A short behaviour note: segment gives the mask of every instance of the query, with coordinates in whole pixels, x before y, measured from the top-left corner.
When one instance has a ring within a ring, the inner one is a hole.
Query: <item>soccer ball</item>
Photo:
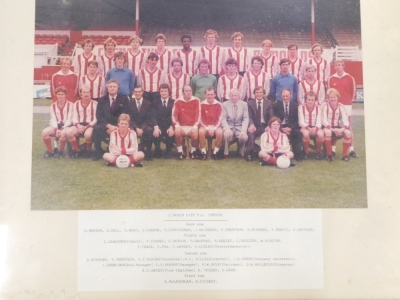
[[[278,157],[277,162],[277,166],[282,169],[288,168],[290,165],[290,160],[286,155],[282,155]]]
[[[124,155],[120,155],[117,159],[116,162],[116,166],[119,168],[128,168],[130,165],[130,161],[128,156]]]

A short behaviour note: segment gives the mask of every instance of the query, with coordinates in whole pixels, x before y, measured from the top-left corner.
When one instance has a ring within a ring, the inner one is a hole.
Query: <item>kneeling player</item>
[[[312,91],[307,91],[305,97],[305,102],[298,107],[299,123],[301,129],[303,144],[303,150],[301,159],[307,159],[309,151],[309,147],[310,137],[316,138],[316,159],[321,160],[321,149],[324,142],[324,133],[321,127],[321,116],[322,112],[320,107],[316,104],[316,93]]]
[[[118,128],[110,133],[110,139],[109,148],[110,152],[103,155],[103,159],[107,161],[107,166],[112,166],[116,165],[116,161],[119,155],[127,155],[130,160],[130,165],[133,167],[143,166],[142,162],[144,158],[144,154],[142,151],[138,151],[137,136],[135,132],[129,128],[130,118],[128,114],[121,114],[118,119]]]
[[[277,158],[282,155],[286,155],[288,158],[292,159],[294,156],[293,152],[290,151],[290,146],[289,141],[287,135],[280,131],[281,121],[278,117],[273,117],[269,120],[268,125],[271,131],[266,132],[261,135],[260,143],[261,149],[259,153],[260,163],[261,166],[270,165],[277,165]],[[292,161],[291,166],[295,165]]]
[[[349,123],[347,114],[344,105],[338,102],[339,97],[339,93],[335,88],[331,88],[327,90],[328,103],[323,104],[322,109],[322,124],[324,128],[325,138],[325,144],[328,157],[327,158],[329,162],[333,162],[332,147],[332,138],[341,139],[339,138],[344,138],[343,143],[342,161],[349,161],[348,150],[351,144],[351,139],[352,135],[349,129]]]
[[[43,156],[43,158],[48,158],[61,155],[62,158],[62,153],[66,143],[66,128],[72,125],[72,109],[73,103],[66,100],[66,96],[67,92],[66,88],[62,86],[55,89],[55,93],[58,100],[52,104],[50,108],[50,113],[51,117],[50,122],[50,126],[46,128],[42,131],[42,137],[47,149],[47,150]],[[60,140],[60,146],[59,151],[56,147],[53,152],[51,144],[51,137],[55,137],[56,140]]]
[[[73,104],[73,122],[74,126],[69,127],[66,132],[66,136],[71,145],[73,149],[72,157],[75,158],[79,156],[82,156],[86,158],[91,158],[92,137],[93,129],[97,122],[96,115],[97,106],[98,102],[91,99],[91,88],[87,85],[83,85],[80,89],[81,100],[80,100]],[[80,151],[78,143],[76,137],[83,136],[85,139],[85,150]]]

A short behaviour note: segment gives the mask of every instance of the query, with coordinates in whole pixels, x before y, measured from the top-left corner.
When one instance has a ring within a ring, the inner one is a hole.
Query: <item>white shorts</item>
[[[189,136],[189,132],[193,129],[193,126],[181,126],[181,128],[183,132],[183,134],[187,136],[188,134]]]
[[[346,112],[348,116],[352,116],[352,105],[344,105]]]

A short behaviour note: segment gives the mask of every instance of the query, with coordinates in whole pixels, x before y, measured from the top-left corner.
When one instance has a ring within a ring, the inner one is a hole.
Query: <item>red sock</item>
[[[130,162],[131,165],[135,163],[136,163],[136,162],[133,155],[131,155],[129,156]]]
[[[343,143],[343,148],[342,157],[347,156],[348,154],[348,150],[351,144],[351,142],[347,143]]]
[[[330,140],[325,140],[325,144],[327,153],[328,156],[332,156],[332,141]]]
[[[61,140],[60,138],[60,142],[59,149],[61,153],[64,149],[66,144],[66,140]]]
[[[270,156],[268,160],[266,162],[271,165],[277,165],[277,158],[276,158],[272,156]]]
[[[317,139],[316,144],[316,153],[320,153],[321,152],[322,144],[323,146],[323,141],[318,141]]]
[[[86,150],[91,150],[92,142],[86,142]]]
[[[49,138],[47,139],[43,139],[44,142],[46,146],[47,150],[49,153],[53,153],[53,150],[51,144],[51,139]]]
[[[111,164],[116,165],[117,156],[111,163]]]
[[[73,139],[75,140],[69,141],[70,142],[72,146],[75,151],[79,151],[79,147],[76,140],[77,139]]]
[[[303,142],[303,148],[305,149],[303,149],[306,154],[308,154],[309,148],[309,141],[305,142]]]

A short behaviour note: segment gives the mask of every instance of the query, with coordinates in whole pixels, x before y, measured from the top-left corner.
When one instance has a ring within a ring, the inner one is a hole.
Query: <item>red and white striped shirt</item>
[[[92,81],[87,75],[80,78],[80,88],[84,85],[90,85],[91,90],[92,90],[91,94],[91,98],[99,98],[104,96],[105,94],[105,79],[103,76],[97,75]]]
[[[96,60],[97,62],[97,57],[95,54],[91,53],[92,54],[88,57],[85,57],[83,53],[76,56],[75,56],[73,64],[74,66],[74,71],[78,76],[79,78],[87,74],[88,65],[89,61]]]
[[[262,55],[262,52],[260,56],[263,58],[264,62],[263,71],[265,72],[272,78],[277,74],[280,72],[277,57],[271,54],[270,55],[269,57],[266,57]]]
[[[290,146],[288,138],[285,134],[279,132],[277,138],[274,138],[271,132],[266,132],[261,135],[260,142],[260,146],[262,151],[266,151],[268,153],[288,153],[290,150]]]
[[[301,81],[303,76],[303,63],[302,59],[298,58],[297,57],[295,61],[292,61],[288,56],[289,62],[290,60],[289,73],[295,76],[298,80],[299,81]]]
[[[140,51],[139,49],[139,51],[136,55],[131,52],[131,50],[130,50],[125,53],[125,55],[127,64],[127,68],[131,69],[135,76],[138,76],[139,72],[142,68],[145,68],[146,61],[144,52]]]
[[[183,98],[183,94],[182,90],[183,86],[188,85],[189,85],[190,81],[189,75],[184,73],[180,73],[182,74],[178,77],[175,77],[173,73],[171,73],[166,76],[166,82],[170,87],[172,92],[170,96],[174,99]]]
[[[303,104],[298,107],[299,126],[303,128],[314,127],[321,128],[321,107],[315,104],[313,108],[310,112],[306,106],[306,104]]]
[[[86,106],[83,105],[82,100],[80,100],[73,104],[73,116],[72,121],[75,126],[76,126],[80,123],[84,123],[82,122],[88,123],[92,128],[97,122],[96,113],[98,102],[91,100],[89,102]]]
[[[159,56],[159,59],[156,66],[165,72],[166,74],[169,73],[170,68],[170,64],[172,57],[172,52],[169,50],[165,49],[163,53],[161,53],[157,52],[157,48],[154,52]]]
[[[335,126],[343,127],[348,128],[349,126],[348,116],[347,115],[346,110],[343,104],[339,103],[335,110],[333,109],[328,102],[327,102],[322,105],[321,110],[322,108],[322,125],[328,128]]]
[[[226,60],[229,58],[234,58],[237,62],[237,71],[240,72],[246,72],[249,68],[250,62],[250,58],[248,54],[248,49],[242,47],[240,51],[235,50],[234,48],[230,48],[225,51],[225,54],[223,58],[223,62],[221,63],[225,64]]]
[[[191,77],[196,74],[196,72],[198,65],[198,53],[195,49],[194,51],[192,48],[190,52],[185,52],[181,50],[177,51],[177,54],[176,52],[177,57],[181,58],[183,62],[183,66],[182,68],[183,72],[187,74]]]
[[[240,99],[243,100],[245,95],[245,90],[242,88],[244,87],[243,82],[243,77],[236,73],[236,75],[233,79],[229,78],[227,74],[221,76],[219,80],[218,81],[217,93],[220,100],[224,98],[229,100],[230,99],[229,94],[230,90],[234,88],[238,89],[240,93]]]
[[[298,103],[302,105],[305,101],[305,95],[308,91],[312,91],[316,93],[316,102],[319,106],[320,105],[325,101],[325,88],[321,81],[317,80],[313,83],[310,83],[306,80],[304,80],[300,82],[298,90]]]
[[[316,71],[317,79],[318,80],[322,82],[327,82],[330,76],[330,67],[327,61],[328,60],[322,59],[322,61],[318,63],[315,59],[316,58],[311,58],[308,63],[316,67]]]
[[[107,72],[114,67],[115,67],[114,58],[115,53],[110,57],[107,56],[106,53],[105,53],[100,56],[100,69],[99,73],[104,77],[106,77]]]
[[[146,92],[157,92],[161,83],[165,82],[165,76],[163,70],[157,68],[157,69],[152,72],[148,72],[147,68],[144,68],[139,71],[138,78],[138,85],[141,85]]]
[[[119,130],[120,129],[117,129],[110,133],[110,143],[109,145],[110,153],[115,156],[118,156],[122,154],[125,155],[132,155],[136,153],[138,148],[137,141],[137,136],[135,132],[133,130],[129,129],[126,135],[122,136]]]
[[[205,46],[201,47],[200,52],[200,58],[202,59],[206,59],[210,62],[211,66],[210,73],[213,74],[219,74],[221,70],[221,67],[223,55],[221,47],[220,47],[216,45],[211,49],[209,49]]]
[[[270,85],[270,78],[268,74],[266,72],[262,71],[257,75],[254,74],[253,71],[249,71],[245,73],[244,78],[244,84],[246,91],[247,97],[255,99],[254,91],[255,87],[260,86],[262,86],[265,90],[265,95],[269,95]]]
[[[58,128],[58,124],[63,123],[63,127],[68,127],[72,125],[73,103],[69,102],[70,101],[65,101],[64,105],[61,109],[57,106],[58,102],[54,102],[51,106],[50,109],[50,113],[51,117],[50,120],[50,124],[54,129]]]

